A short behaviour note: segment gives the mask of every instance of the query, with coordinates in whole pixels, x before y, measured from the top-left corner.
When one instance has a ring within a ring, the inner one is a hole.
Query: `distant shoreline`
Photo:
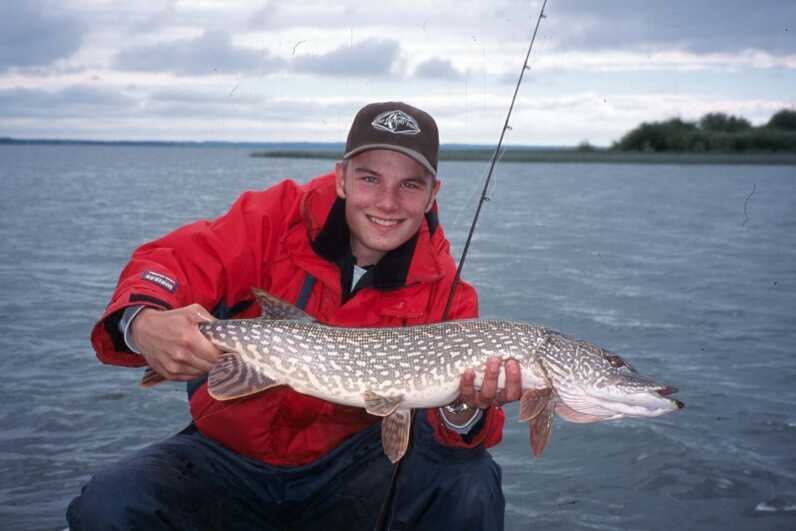
[[[101,146],[150,147],[224,148],[265,149],[283,149],[312,150],[316,149],[329,150],[336,149],[342,152],[343,143],[305,142],[247,142],[225,141],[170,141],[148,140],[103,140],[81,139],[31,139],[0,137],[0,145],[78,145]]]
[[[772,152],[756,152],[728,153],[718,152],[700,153],[620,151],[602,148],[580,149],[568,147],[507,146],[499,161],[503,162],[538,163],[618,163],[641,164],[717,164],[740,165],[796,165],[796,153]],[[30,139],[0,138],[0,145],[52,145],[197,148],[221,148],[250,150],[249,155],[256,158],[281,158],[335,160],[341,157],[344,147],[343,143],[303,142],[239,142],[217,141],[118,141],[55,139]],[[494,146],[449,144],[441,146],[440,161],[488,161],[492,159]]]
[[[740,165],[796,165],[796,153],[664,153],[632,152],[597,149],[592,151],[582,151],[575,149],[532,149],[513,148],[505,150],[499,162],[542,163],[618,163],[641,164],[717,164]],[[335,160],[341,157],[339,151],[321,150],[269,150],[253,152],[250,156],[258,158],[278,158]],[[447,149],[443,147],[440,151],[440,161],[490,161],[494,151],[487,149]]]

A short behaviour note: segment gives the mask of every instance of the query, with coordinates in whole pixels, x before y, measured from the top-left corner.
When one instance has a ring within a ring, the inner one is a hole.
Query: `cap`
[[[383,102],[366,105],[358,112],[349,131],[343,158],[348,159],[359,153],[373,149],[387,149],[402,153],[412,158],[436,176],[439,145],[439,138],[437,126],[433,118],[426,112],[402,102]]]

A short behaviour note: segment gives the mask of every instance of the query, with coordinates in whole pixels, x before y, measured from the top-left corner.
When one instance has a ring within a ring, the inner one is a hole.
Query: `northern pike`
[[[294,306],[261,290],[253,290],[262,308],[261,318],[220,320],[199,324],[199,329],[222,353],[208,375],[208,393],[218,401],[239,398],[285,384],[296,391],[339,404],[365,408],[369,413],[382,417],[382,442],[385,453],[393,463],[401,459],[408,446],[412,408],[443,407],[458,398],[461,374],[468,368],[475,369],[477,389],[483,380],[487,358],[518,361],[521,368],[523,393],[520,402],[520,421],[529,421],[532,453],[540,456],[550,436],[554,414],[570,422],[587,423],[629,417],[655,417],[684,408],[683,402],[668,397],[678,390],[641,375],[619,356],[591,343],[572,338],[544,327],[521,322],[472,319],[396,328],[350,328],[321,324]],[[151,371],[143,377],[142,386],[154,385],[163,379]],[[499,387],[505,383],[501,372]]]

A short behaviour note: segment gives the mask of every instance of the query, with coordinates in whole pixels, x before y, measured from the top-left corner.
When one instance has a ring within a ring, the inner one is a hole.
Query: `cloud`
[[[277,0],[266,2],[250,14],[245,25],[252,30],[282,30],[299,27],[306,28],[319,28],[328,29],[336,24],[349,24],[351,20],[356,20],[360,23],[364,23],[363,17],[357,11],[360,6],[360,2],[329,2],[325,0],[303,0],[299,2],[286,2]],[[373,11],[383,14],[383,5],[376,10],[364,10],[369,13]]]
[[[631,2],[624,0],[562,0],[549,4],[546,12],[548,17],[542,24],[560,48],[581,50],[661,48],[687,50],[700,53],[741,51],[750,49],[765,50],[774,53],[796,53],[796,40],[793,35],[796,18],[796,3],[777,0],[759,0],[753,4],[739,0],[691,0],[685,5],[655,1]]]
[[[682,72],[707,70],[720,71],[732,71],[742,69],[764,69],[773,68],[796,69],[796,54],[786,55],[775,55],[762,51],[747,50],[734,53],[697,53],[685,51],[664,50],[647,52],[619,51],[602,51],[604,52],[572,51],[552,52],[537,59],[532,69],[616,72],[641,71],[659,71]]]
[[[16,88],[10,89],[0,89],[0,116],[12,118],[32,117],[41,118],[72,117],[95,117],[99,115],[117,114],[122,109],[129,110],[135,107],[137,102],[133,99],[115,90],[83,85],[73,85],[57,91],[50,91],[39,89]]]
[[[283,60],[273,56],[266,50],[259,51],[233,46],[227,33],[220,31],[209,31],[194,39],[184,39],[123,50],[114,57],[114,67],[122,70],[171,72],[178,75],[205,75],[215,73],[234,73],[249,72],[263,74],[279,70],[284,64]]]
[[[293,60],[292,65],[293,69],[298,72],[334,76],[356,76],[360,77],[388,75],[396,64],[400,53],[400,46],[397,40],[371,38],[349,46],[343,46],[325,54],[301,56]]]
[[[419,64],[416,68],[414,73],[415,77],[427,79],[459,80],[463,78],[464,74],[459,71],[452,65],[451,61],[443,59],[433,58]]]
[[[280,4],[276,3],[266,2],[263,6],[256,10],[250,17],[247,24],[250,29],[268,29],[277,27],[276,20],[279,15],[280,8]]]
[[[69,57],[79,49],[82,43],[83,27],[81,22],[69,13],[39,1],[31,1],[19,2],[5,1],[0,3],[0,72],[16,67],[26,67],[48,65],[60,59]]]

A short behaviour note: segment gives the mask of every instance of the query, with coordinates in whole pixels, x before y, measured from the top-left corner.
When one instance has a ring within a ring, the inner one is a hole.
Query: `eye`
[[[404,181],[402,184],[404,188],[407,188],[411,190],[417,190],[421,188],[421,187],[417,182],[410,180],[408,181]]]
[[[609,363],[615,368],[620,368],[626,366],[625,362],[624,361],[620,356],[616,355],[611,355],[606,358]]]

